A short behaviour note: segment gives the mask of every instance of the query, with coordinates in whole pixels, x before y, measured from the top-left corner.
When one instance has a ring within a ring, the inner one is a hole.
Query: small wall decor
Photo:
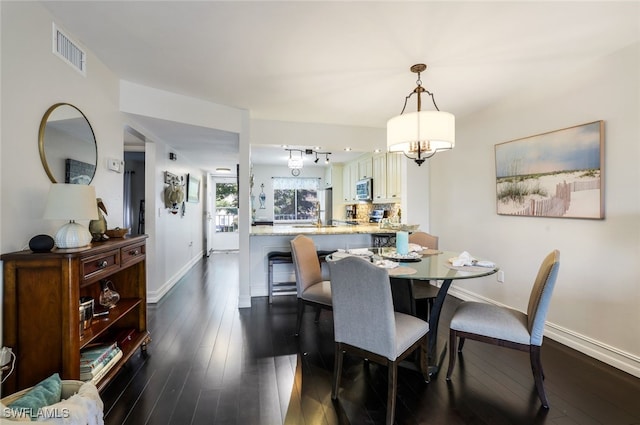
[[[260,209],[265,209],[266,195],[264,192],[264,183],[262,183],[261,186],[261,192],[259,195]]]
[[[200,182],[196,177],[191,174],[187,174],[187,202],[199,202],[199,198]]]
[[[604,120],[580,125],[495,145],[497,197],[497,214],[504,215],[604,219],[604,187],[603,183],[604,151]]]
[[[182,182],[182,178],[169,172],[165,172],[165,184],[167,185],[164,190],[164,196],[165,206],[172,214],[176,214],[179,212],[181,204],[183,203],[185,198],[184,191],[184,186]]]
[[[180,178],[176,175],[170,172],[166,171],[165,170],[164,177],[164,183],[166,184],[170,184],[178,182],[179,183],[180,182]]]

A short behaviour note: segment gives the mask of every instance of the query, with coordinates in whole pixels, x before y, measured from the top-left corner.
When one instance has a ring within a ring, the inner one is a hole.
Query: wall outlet
[[[497,281],[500,283],[504,283],[504,279],[505,279],[504,275],[504,271],[500,270],[497,273]]]
[[[0,351],[0,366],[8,365],[11,361],[12,349],[8,347],[3,347]]]

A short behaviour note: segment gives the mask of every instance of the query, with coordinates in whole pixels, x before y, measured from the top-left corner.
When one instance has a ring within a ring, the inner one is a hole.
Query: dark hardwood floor
[[[296,310],[295,296],[276,297],[270,307],[266,298],[253,299],[252,309],[237,309],[238,254],[215,254],[196,265],[158,304],[149,306],[149,328],[153,338],[146,357],[136,354],[103,392],[106,424],[244,424],[268,425],[287,424],[383,424],[386,411],[386,368],[346,356],[339,401],[333,403],[330,397],[333,364],[333,327],[331,312],[323,312],[318,325],[313,322],[313,311],[307,309],[300,338],[294,337]],[[446,382],[444,370],[427,385],[417,373],[404,368],[399,375],[396,424],[611,424],[640,424],[640,380],[550,340],[546,340],[542,348],[542,359],[546,375],[545,385],[551,406],[549,410],[542,409],[536,394],[527,354],[468,340],[450,382]],[[459,301],[449,296],[440,321],[439,347],[444,347],[448,334],[447,327],[452,310]]]

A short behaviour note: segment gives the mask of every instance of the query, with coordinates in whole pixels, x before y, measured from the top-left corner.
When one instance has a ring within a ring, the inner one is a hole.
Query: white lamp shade
[[[95,189],[94,186],[73,184],[54,184],[50,187],[44,214],[44,219],[59,220],[69,220],[70,222],[61,227],[54,238],[57,248],[76,248],[86,246],[91,242],[92,236],[86,227],[72,221],[82,219],[91,220],[98,219],[98,213]]]
[[[387,147],[389,152],[403,152],[408,153],[413,151],[418,142],[422,143],[421,150],[426,153],[452,149],[455,145],[455,118],[453,114],[447,112],[435,111],[417,111],[419,112],[406,113],[389,119],[387,123]]]
[[[84,219],[98,219],[98,214],[95,187],[87,185],[56,183],[51,186],[48,196],[44,214],[45,219],[75,220]]]

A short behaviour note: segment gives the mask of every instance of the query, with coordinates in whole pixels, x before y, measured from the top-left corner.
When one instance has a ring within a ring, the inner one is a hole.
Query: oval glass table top
[[[43,116],[39,131],[39,150],[42,163],[45,170],[52,183],[90,184],[95,174],[97,159],[97,148],[95,136],[92,127],[84,114],[76,107],[67,103],[57,103],[50,107]]]

